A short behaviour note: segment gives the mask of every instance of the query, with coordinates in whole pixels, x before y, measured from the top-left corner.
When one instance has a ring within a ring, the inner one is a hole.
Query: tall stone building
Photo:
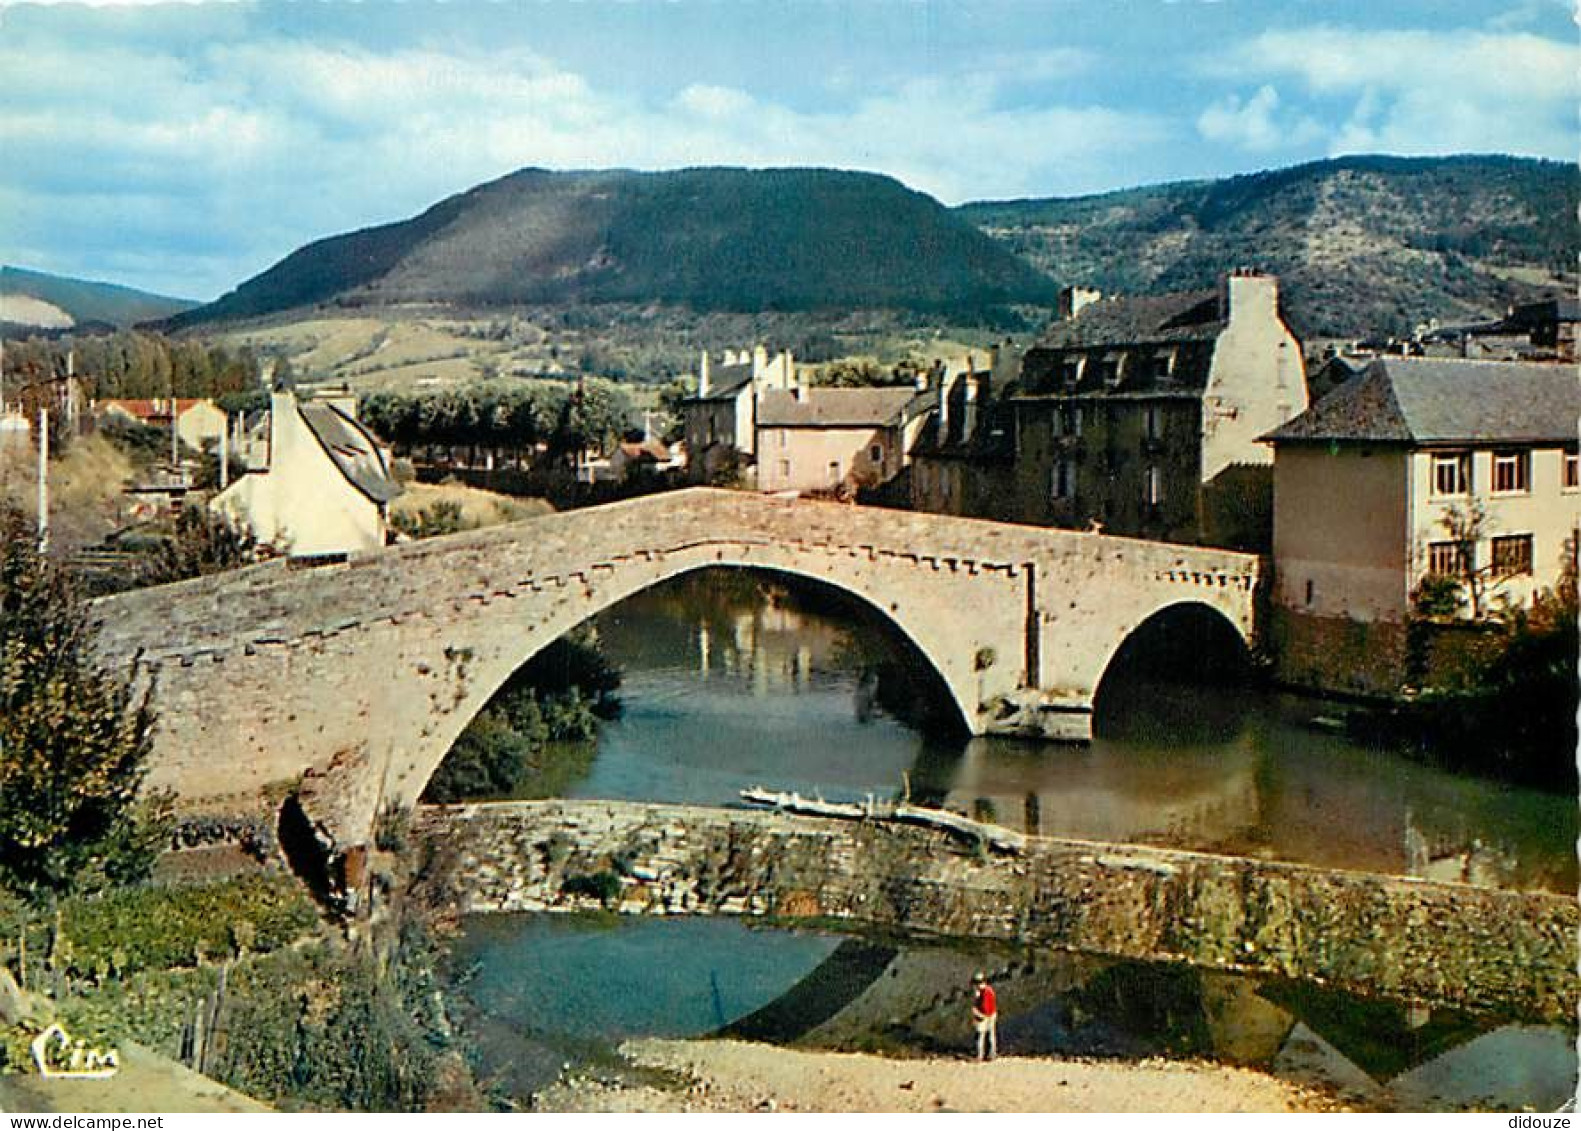
[[[690,481],[703,484],[736,475],[750,482],[756,462],[757,408],[763,394],[769,390],[789,390],[796,382],[795,359],[787,350],[771,357],[762,345],[752,350],[724,351],[722,361],[715,362],[706,351],[700,357],[697,394],[681,404]]]
[[[995,418],[1008,424],[1011,457],[1006,493],[989,516],[1066,527],[1100,527],[1110,534],[1265,549],[1271,536],[1271,453],[1257,439],[1308,407],[1302,347],[1281,317],[1275,277],[1240,271],[1223,279],[1218,289],[1101,300],[1091,292],[1066,292],[1061,317],[1025,356],[1018,383]]]

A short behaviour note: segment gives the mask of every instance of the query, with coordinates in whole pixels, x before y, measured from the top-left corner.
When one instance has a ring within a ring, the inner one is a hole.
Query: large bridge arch
[[[970,731],[1087,739],[1097,684],[1118,646],[1148,615],[1173,602],[1209,603],[1250,636],[1259,560],[1245,554],[901,511],[694,488],[374,551],[337,565],[298,570],[279,562],[97,601],[100,657],[114,667],[133,667],[151,688],[158,718],[149,784],[216,807],[246,807],[306,782],[314,821],[339,845],[365,842],[381,805],[415,799],[461,729],[522,661],[590,615],[672,576],[719,565],[803,576],[848,592],[892,622],[938,672]]]
[[[766,564],[760,547],[700,547],[703,560],[693,562],[690,555],[667,556],[660,571],[641,580],[617,576],[590,595],[586,607],[570,606],[523,629],[522,648],[513,654],[507,630],[505,645],[490,655],[485,666],[476,667],[462,698],[446,715],[442,725],[436,726],[409,763],[397,770],[391,783],[400,791],[391,796],[399,803],[414,804],[460,735],[513,675],[542,650],[589,619],[641,593],[680,577],[716,569],[744,570],[765,576],[799,578],[831,588],[854,600],[897,633],[929,664],[948,694],[961,723],[969,732],[976,727],[979,697],[975,678],[964,688],[961,684],[959,666],[948,661],[950,641],[941,639],[937,626],[916,622],[916,618],[903,613],[897,601],[881,606],[872,595],[801,567]]]

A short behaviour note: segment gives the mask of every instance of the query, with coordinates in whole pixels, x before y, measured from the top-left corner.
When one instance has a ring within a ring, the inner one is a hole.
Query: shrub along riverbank
[[[204,886],[126,888],[102,897],[62,900],[57,918],[12,901],[0,906],[3,963],[29,988],[43,993],[69,1033],[101,1047],[130,1039],[260,1100],[288,1110],[418,1110],[486,1107],[450,1027],[436,972],[442,954],[423,917],[401,913],[356,945],[322,921],[301,885],[287,875],[253,874]],[[28,1044],[38,1023],[8,1027],[0,1056],[0,1072],[31,1072]]]
[[[538,798],[557,796],[584,774],[593,756],[599,721],[617,716],[620,672],[601,654],[593,631],[585,626],[546,647],[512,676],[459,737],[427,785],[423,800],[434,804],[495,797]]]

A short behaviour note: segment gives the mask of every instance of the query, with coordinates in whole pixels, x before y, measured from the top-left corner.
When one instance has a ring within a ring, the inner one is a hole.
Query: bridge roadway
[[[308,776],[318,833],[338,851],[365,842],[381,805],[412,805],[454,740],[512,672],[544,646],[593,614],[669,577],[712,566],[749,567],[812,578],[852,594],[893,622],[937,671],[965,726],[974,733],[1021,733],[1081,741],[1090,738],[1092,704],[1104,672],[1126,638],[1154,614],[1179,605],[1205,605],[1250,640],[1260,560],[1233,552],[836,503],[784,500],[740,492],[689,489],[393,547],[333,565],[299,569],[280,562],[103,599],[95,604],[102,657],[147,682],[158,717],[149,786],[171,788],[189,800],[274,797]]]

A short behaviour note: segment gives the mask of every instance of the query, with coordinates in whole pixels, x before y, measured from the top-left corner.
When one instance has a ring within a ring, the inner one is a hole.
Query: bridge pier
[[[1030,689],[1023,689],[997,700],[979,716],[978,734],[1034,738],[1058,742],[1087,743],[1092,740],[1093,707],[1091,697]]]

